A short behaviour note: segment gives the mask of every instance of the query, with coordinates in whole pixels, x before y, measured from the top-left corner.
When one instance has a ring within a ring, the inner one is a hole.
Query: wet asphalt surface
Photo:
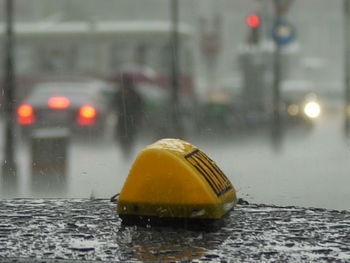
[[[124,226],[115,211],[115,204],[105,199],[2,199],[0,203],[0,262],[69,262],[73,260],[86,261],[129,262],[319,262],[350,262],[350,212],[310,208],[289,207],[249,204],[239,205],[223,219],[221,228],[211,231],[196,231],[176,228]]]

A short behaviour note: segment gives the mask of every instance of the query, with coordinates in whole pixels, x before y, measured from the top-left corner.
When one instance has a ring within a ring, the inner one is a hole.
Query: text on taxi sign
[[[211,187],[215,193],[218,197],[222,195],[228,191],[233,188],[233,187],[229,180],[226,176],[221,170],[215,163],[214,161],[209,158],[206,154],[197,149],[194,151],[186,155],[185,158],[204,178]]]

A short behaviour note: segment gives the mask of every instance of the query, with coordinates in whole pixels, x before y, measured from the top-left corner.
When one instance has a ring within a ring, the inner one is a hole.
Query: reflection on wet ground
[[[147,228],[132,226],[123,226],[115,211],[115,205],[106,200],[96,199],[9,199],[0,201],[0,263],[9,258],[98,260],[118,262],[137,262],[141,261],[158,262],[172,262],[176,261],[187,262],[292,262],[348,262],[350,258],[350,242],[347,230],[350,226],[350,212],[333,211],[321,209],[305,209],[297,207],[284,207],[260,205],[238,205],[224,220],[223,225],[220,229],[210,232],[191,231],[182,229],[170,228]]]

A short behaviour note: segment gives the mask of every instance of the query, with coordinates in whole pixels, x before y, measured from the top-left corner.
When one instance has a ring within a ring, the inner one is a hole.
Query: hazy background
[[[350,181],[349,171],[350,143],[343,130],[344,110],[344,18],[343,1],[337,0],[294,0],[285,18],[295,29],[295,39],[282,48],[281,61],[281,89],[305,89],[318,95],[322,110],[321,116],[313,124],[311,128],[300,125],[290,125],[285,129],[278,151],[274,146],[269,127],[262,125],[243,126],[238,122],[233,122],[229,129],[200,124],[197,128],[190,128],[186,139],[200,148],[216,161],[233,182],[240,197],[256,203],[324,207],[332,209],[350,209],[348,202],[350,195],[348,188]],[[273,77],[273,53],[275,49],[271,36],[271,30],[274,13],[272,0],[179,0],[179,25],[189,36],[181,45],[180,70],[183,75],[187,74],[192,78],[193,97],[199,106],[207,103],[212,92],[235,94],[245,86],[239,56],[248,49],[247,38],[250,30],[244,22],[248,14],[257,13],[261,18],[260,38],[258,47],[266,71],[262,78],[270,96]],[[24,143],[16,131],[16,159],[18,163],[19,188],[18,197],[42,196],[47,197],[96,197],[107,198],[120,191],[129,169],[138,151],[155,140],[155,136],[141,132],[130,159],[125,158],[113,135],[113,127],[109,127],[103,140],[96,142],[91,138],[81,140],[71,139],[68,145],[66,188],[61,192],[52,191],[42,193],[32,192],[30,185],[31,177],[30,144]],[[100,21],[118,22],[127,21],[171,23],[171,1],[157,0],[140,1],[136,0],[60,0],[16,0],[15,5],[15,19],[18,29],[40,24],[47,25],[81,22],[91,25]],[[30,73],[35,67],[36,54],[26,51],[27,39],[23,37],[18,39],[16,53],[16,69],[19,77],[27,80],[17,82],[17,103],[29,92],[39,74]],[[203,50],[204,38],[207,33],[214,33],[218,46],[213,55]],[[0,44],[4,43],[4,0],[0,0]],[[243,101],[223,96],[235,107]],[[185,125],[189,127],[198,120],[196,115],[188,119]],[[63,37],[55,43],[59,46],[70,40]],[[159,67],[165,75],[171,72],[170,68]],[[0,132],[0,144],[4,145],[3,128]],[[35,47],[39,41],[35,39],[29,44]],[[121,56],[128,56],[126,51],[120,50]],[[165,124],[170,126],[173,121],[169,118]],[[116,69],[108,67],[107,72],[111,73]],[[3,76],[4,68],[2,63],[0,69]],[[87,51],[87,61],[92,60]],[[98,50],[90,49],[100,56]],[[4,127],[3,116],[0,125]],[[1,160],[4,152],[0,151]],[[84,49],[78,45],[77,50]],[[5,58],[2,51],[0,57]],[[94,77],[96,72],[91,72]]]

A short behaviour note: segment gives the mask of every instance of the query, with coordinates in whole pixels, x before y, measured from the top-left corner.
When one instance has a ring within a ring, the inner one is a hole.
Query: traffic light
[[[246,21],[247,25],[252,28],[256,28],[260,26],[260,20],[259,16],[255,14],[252,14],[247,16]]]
[[[258,44],[259,40],[259,34],[261,21],[259,16],[256,14],[251,14],[246,17],[246,23],[250,30],[248,34],[247,42],[250,44]]]

